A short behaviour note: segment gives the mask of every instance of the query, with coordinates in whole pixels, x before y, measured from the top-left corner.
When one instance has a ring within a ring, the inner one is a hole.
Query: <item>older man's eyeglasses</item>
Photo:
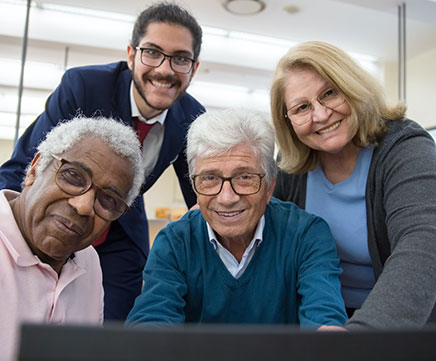
[[[62,158],[52,155],[52,157],[61,162],[55,176],[55,181],[58,187],[67,194],[74,196],[78,196],[83,194],[93,187],[96,189],[96,193],[94,203],[94,210],[97,215],[108,221],[112,221],[118,218],[129,209],[129,208],[125,201],[111,190],[105,190],[93,182],[91,176],[86,170],[81,167]]]
[[[250,195],[258,193],[261,187],[262,179],[266,174],[248,173],[244,173],[231,177],[223,177],[212,174],[204,174],[194,175],[192,178],[195,191],[200,195],[213,196],[218,195],[222,189],[225,181],[229,181],[233,191],[239,195]]]
[[[344,103],[345,99],[341,93],[334,88],[329,88],[316,97],[310,101],[304,102],[293,106],[287,110],[285,116],[291,120],[291,122],[297,125],[301,125],[305,124],[310,121],[312,113],[314,109],[313,103],[315,100],[321,105],[325,107],[330,109],[334,109]]]
[[[141,54],[141,62],[145,65],[152,67],[160,67],[167,57],[169,60],[171,69],[175,72],[179,73],[186,74],[190,72],[195,61],[195,60],[185,56],[177,54],[175,55],[168,55],[156,49],[150,48],[146,48],[136,47],[137,50],[140,50]]]

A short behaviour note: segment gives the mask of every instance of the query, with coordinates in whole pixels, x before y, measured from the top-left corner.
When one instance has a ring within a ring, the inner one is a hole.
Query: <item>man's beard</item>
[[[137,91],[140,96],[149,107],[155,110],[159,111],[163,111],[169,108],[186,93],[186,90],[190,83],[191,78],[188,83],[184,89],[180,88],[180,92],[177,96],[169,106],[162,107],[158,107],[152,104],[147,100],[146,96],[145,91],[142,87],[140,82],[137,79],[134,73],[135,68],[133,65],[131,72],[134,85]],[[180,87],[180,81],[170,76],[165,77],[155,77],[143,79],[144,84],[151,79],[158,81],[165,81],[172,82],[173,86]]]

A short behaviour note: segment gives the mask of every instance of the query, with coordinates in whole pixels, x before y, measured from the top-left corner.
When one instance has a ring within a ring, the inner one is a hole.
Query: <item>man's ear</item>
[[[274,180],[272,181],[270,186],[267,192],[268,204],[272,196],[276,183],[276,179],[272,179]]]
[[[192,70],[190,79],[191,81],[197,71],[198,67],[199,67],[200,63],[199,61],[196,61],[193,66],[193,70]]]
[[[24,182],[25,186],[31,186],[34,182],[36,178],[36,170],[38,163],[39,165],[40,157],[40,153],[38,152],[34,157],[32,161],[29,169],[26,175]]]
[[[136,53],[136,49],[134,48],[130,45],[128,45],[127,48],[127,63],[130,70],[132,71]]]

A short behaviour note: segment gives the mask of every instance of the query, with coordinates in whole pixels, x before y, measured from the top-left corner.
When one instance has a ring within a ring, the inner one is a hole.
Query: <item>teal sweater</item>
[[[346,318],[338,277],[340,270],[334,242],[327,224],[323,220],[300,209],[292,203],[272,198],[266,209],[263,239],[247,268],[239,279],[235,279],[227,270],[209,240],[205,221],[198,210],[189,212],[180,220],[170,224],[158,234],[151,251],[143,274],[144,288],[127,319],[127,324],[154,323],[180,323],[184,322],[223,323],[296,324],[314,327],[321,325],[344,325]]]

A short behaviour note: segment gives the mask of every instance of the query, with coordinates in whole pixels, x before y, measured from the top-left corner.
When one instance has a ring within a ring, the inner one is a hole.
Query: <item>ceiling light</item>
[[[74,6],[62,5],[59,4],[42,2],[43,3],[37,3],[37,7],[44,10],[49,10],[61,12],[68,13],[76,15],[83,15],[91,17],[98,17],[100,18],[131,23],[135,23],[135,17],[130,15],[119,13],[111,12],[100,10],[96,10]]]
[[[293,5],[288,5],[283,8],[283,9],[286,13],[291,14],[295,14],[299,12],[300,10],[301,9],[297,6]]]
[[[266,6],[263,0],[226,0],[224,4],[224,8],[228,11],[234,14],[241,15],[250,15],[260,13]]]

